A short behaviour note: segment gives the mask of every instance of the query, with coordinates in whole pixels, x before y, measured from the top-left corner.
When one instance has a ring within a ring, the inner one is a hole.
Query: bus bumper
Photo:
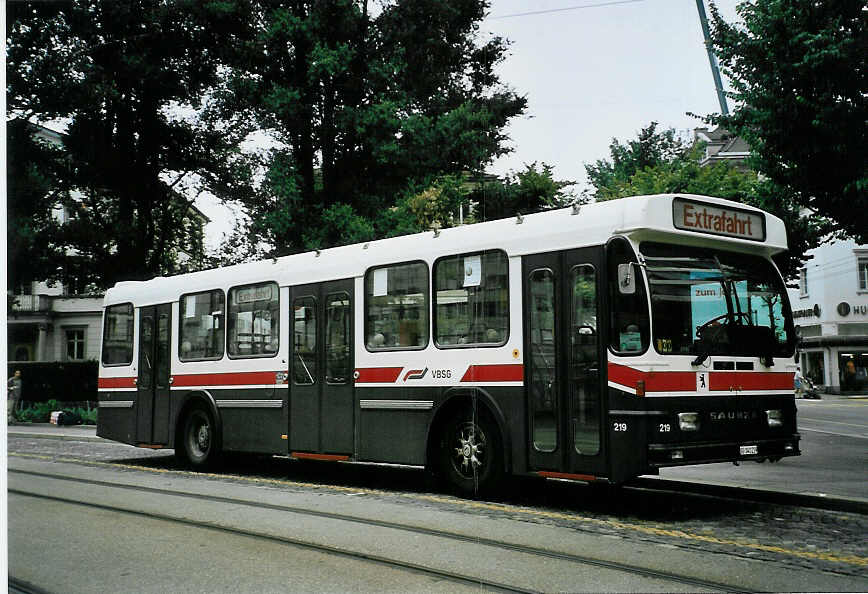
[[[655,468],[723,462],[778,460],[784,457],[801,455],[799,447],[800,435],[796,433],[788,436],[768,439],[720,442],[705,442],[649,444],[647,452],[647,463],[650,468]]]

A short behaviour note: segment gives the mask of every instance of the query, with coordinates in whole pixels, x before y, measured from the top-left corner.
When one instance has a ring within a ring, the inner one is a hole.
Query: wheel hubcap
[[[196,437],[197,445],[201,451],[207,451],[210,439],[209,434],[209,430],[207,425],[203,424],[199,429]]]
[[[457,446],[455,449],[455,455],[453,459],[453,465],[458,473],[467,478],[474,478],[477,474],[478,470],[484,463],[483,453],[485,442],[485,435],[472,423],[467,423],[461,427],[457,433]]]

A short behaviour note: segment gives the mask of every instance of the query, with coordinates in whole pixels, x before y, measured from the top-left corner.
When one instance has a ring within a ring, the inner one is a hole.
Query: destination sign
[[[673,202],[673,218],[674,226],[678,229],[759,241],[764,241],[766,236],[764,215],[753,212],[692,201],[676,198]]]

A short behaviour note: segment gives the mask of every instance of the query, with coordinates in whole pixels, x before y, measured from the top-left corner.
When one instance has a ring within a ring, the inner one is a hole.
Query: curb
[[[14,431],[16,432],[8,431],[7,434],[7,439],[12,437],[44,439],[67,441],[101,442],[107,442],[109,441],[100,437],[88,435],[81,435],[42,433],[33,433]]]
[[[832,511],[846,512],[864,515],[868,515],[868,500],[860,499],[853,499],[824,495],[816,495],[804,493],[788,493],[769,490],[730,486],[715,483],[697,482],[689,482],[653,477],[638,477],[625,486],[663,490],[729,499],[737,499],[748,500],[759,503],[783,505],[798,507],[808,507]]]

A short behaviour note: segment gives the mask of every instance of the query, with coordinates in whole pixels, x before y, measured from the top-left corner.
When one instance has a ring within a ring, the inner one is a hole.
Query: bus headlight
[[[767,421],[770,428],[781,427],[783,426],[783,414],[782,410],[778,409],[773,409],[771,410],[766,410]]]
[[[681,431],[698,431],[700,427],[699,413],[694,412],[678,413],[679,427]]]

